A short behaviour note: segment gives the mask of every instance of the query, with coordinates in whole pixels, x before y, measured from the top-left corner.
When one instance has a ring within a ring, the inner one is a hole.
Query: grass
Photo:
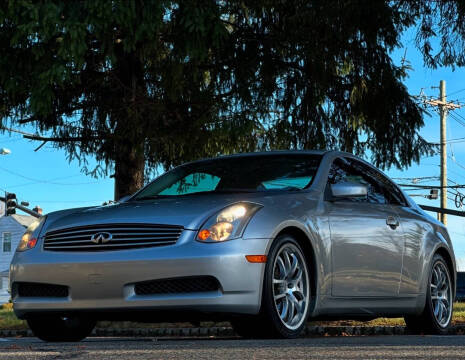
[[[15,330],[28,328],[27,327],[26,321],[18,319],[13,312],[12,308],[12,304],[4,304],[0,309],[0,329],[15,329]]]
[[[311,322],[312,325],[332,326],[401,326],[405,325],[403,318],[379,318],[374,320],[365,322],[348,320],[336,321],[325,321]],[[23,329],[27,329],[27,323],[23,320],[19,320],[14,314],[12,308],[12,304],[4,304],[0,309],[0,330],[7,329],[16,330]],[[127,322],[113,322],[103,321],[98,324],[98,327],[109,328],[137,328],[141,327],[145,328],[162,327],[192,327],[190,323],[173,323],[154,324]],[[455,302],[454,305],[453,324],[465,324],[465,302]],[[215,324],[211,322],[202,322],[200,326],[228,326],[228,323]]]

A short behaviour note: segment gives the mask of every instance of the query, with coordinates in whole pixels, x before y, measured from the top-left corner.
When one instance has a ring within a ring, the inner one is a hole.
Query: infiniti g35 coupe
[[[247,337],[297,337],[302,331],[308,319],[371,319],[377,317],[404,317],[410,332],[446,333],[451,323],[456,280],[455,259],[449,235],[444,225],[425,213],[388,177],[366,162],[348,153],[329,151],[285,151],[234,155],[193,162],[177,167],[161,176],[130,197],[112,205],[57,211],[43,217],[26,231],[18,247],[10,268],[11,293],[16,316],[26,320],[35,335],[46,341],[78,341],[90,334],[97,320],[178,321],[196,321],[211,319],[228,319],[238,334]]]

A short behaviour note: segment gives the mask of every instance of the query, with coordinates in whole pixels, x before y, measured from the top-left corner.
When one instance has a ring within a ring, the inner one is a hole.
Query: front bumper
[[[17,316],[23,318],[28,314],[48,311],[59,312],[79,311],[100,312],[140,310],[154,311],[163,310],[183,310],[213,313],[233,313],[256,314],[260,310],[262,284],[265,264],[248,263],[244,255],[266,253],[268,239],[239,239],[218,243],[201,243],[194,240],[195,231],[185,230],[175,245],[140,249],[93,252],[66,252],[44,251],[40,242],[36,248],[20,253],[16,253],[10,268],[10,283],[20,282],[56,284],[69,287],[69,295],[64,298],[15,296],[13,300],[14,310]],[[135,282],[191,276],[214,276],[221,285],[220,290],[212,292],[145,295],[137,295],[134,290]]]

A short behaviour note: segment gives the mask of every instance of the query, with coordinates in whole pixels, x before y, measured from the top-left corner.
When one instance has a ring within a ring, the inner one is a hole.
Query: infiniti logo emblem
[[[112,240],[112,234],[107,232],[98,232],[100,233],[93,234],[91,237],[91,241],[96,244],[104,244]]]

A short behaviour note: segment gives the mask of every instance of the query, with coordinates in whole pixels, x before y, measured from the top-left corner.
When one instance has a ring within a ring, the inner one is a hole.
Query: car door
[[[403,233],[399,223],[399,218],[390,203],[390,197],[379,180],[381,173],[361,162],[351,158],[337,158],[331,168],[328,180],[328,190],[332,184],[346,181],[362,183],[368,187],[368,195],[363,198],[341,199],[335,201],[331,199],[327,202],[331,237],[332,277],[332,295],[338,297],[390,297],[398,295],[402,265],[403,241]]]

